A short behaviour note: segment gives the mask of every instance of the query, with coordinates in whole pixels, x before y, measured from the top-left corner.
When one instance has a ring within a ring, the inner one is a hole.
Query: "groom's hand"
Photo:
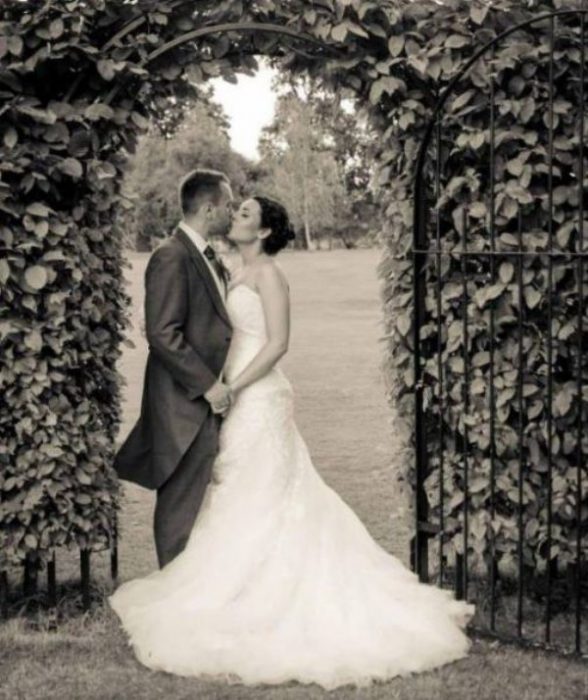
[[[214,413],[225,413],[229,409],[231,402],[231,392],[228,386],[222,382],[218,381],[204,394],[204,398],[210,403]]]

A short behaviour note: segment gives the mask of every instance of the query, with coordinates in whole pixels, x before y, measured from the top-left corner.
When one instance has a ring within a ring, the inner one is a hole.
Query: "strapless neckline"
[[[259,293],[249,286],[244,283],[239,283],[229,288],[228,292],[229,294],[234,291],[240,288],[243,288],[247,290],[253,294],[257,297],[260,298],[260,297]]]

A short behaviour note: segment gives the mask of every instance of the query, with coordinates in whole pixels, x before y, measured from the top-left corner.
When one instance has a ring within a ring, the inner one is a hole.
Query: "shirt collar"
[[[207,241],[203,238],[201,234],[196,231],[191,227],[184,221],[180,221],[178,227],[182,229],[189,237],[190,239],[202,254],[208,245]]]

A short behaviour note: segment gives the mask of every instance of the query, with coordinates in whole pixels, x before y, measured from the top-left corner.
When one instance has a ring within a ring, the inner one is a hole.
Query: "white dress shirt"
[[[183,221],[181,221],[178,225],[186,234],[199,251],[211,274],[217,286],[221,298],[224,302],[226,299],[226,289],[225,285],[216,272],[208,258],[204,254],[204,250],[209,244],[200,234]],[[218,377],[218,381],[224,381],[224,369],[222,369]]]
[[[196,231],[183,221],[181,221],[178,225],[188,236],[200,253],[210,271],[219,291],[222,300],[226,300],[226,290],[225,285],[218,275],[216,271],[211,263],[204,253],[204,249],[209,245],[205,239]]]

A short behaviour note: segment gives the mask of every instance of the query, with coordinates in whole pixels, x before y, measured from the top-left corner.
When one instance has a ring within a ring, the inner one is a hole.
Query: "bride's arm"
[[[272,265],[268,265],[261,268],[257,280],[257,286],[263,306],[268,340],[259,352],[229,386],[232,391],[237,392],[265,375],[287,351],[289,342],[290,308],[288,291],[285,282],[277,269]]]

